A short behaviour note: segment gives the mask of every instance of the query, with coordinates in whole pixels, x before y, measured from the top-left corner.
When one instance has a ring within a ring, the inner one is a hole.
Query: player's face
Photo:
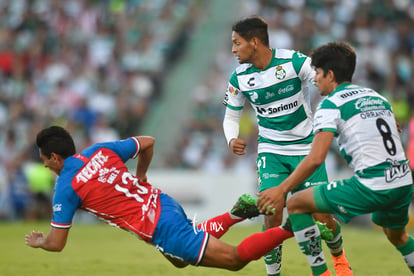
[[[45,167],[50,169],[53,172],[59,176],[62,169],[62,163],[59,159],[56,154],[52,153],[51,157],[49,159],[47,156],[43,155],[41,151],[39,149],[40,155],[40,157],[43,161],[43,163]]]
[[[232,34],[232,53],[235,54],[235,55],[238,60],[240,64],[245,63],[252,63],[252,58],[254,50],[254,46],[250,40],[250,42],[241,37],[238,33],[233,31]]]
[[[323,70],[321,68],[317,68],[315,69],[316,73],[314,77],[314,81],[317,87],[318,87],[319,93],[323,96],[329,95],[335,88],[334,84],[332,81],[333,73],[332,71],[328,71],[326,75],[325,75]]]

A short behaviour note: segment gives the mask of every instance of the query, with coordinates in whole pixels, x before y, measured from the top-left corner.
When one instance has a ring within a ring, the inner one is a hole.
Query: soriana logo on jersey
[[[230,84],[229,83],[228,90],[229,94],[233,96],[237,96],[239,92],[239,90]]]

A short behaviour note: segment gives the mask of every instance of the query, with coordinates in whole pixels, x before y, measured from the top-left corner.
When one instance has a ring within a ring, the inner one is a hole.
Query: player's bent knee
[[[286,203],[286,207],[288,211],[289,215],[290,214],[298,213],[300,211],[297,207],[297,206],[293,200],[288,200]]]
[[[186,263],[173,263],[173,265],[177,268],[184,268],[188,266],[188,264]]]
[[[205,255],[201,263],[202,266],[213,267],[223,268],[232,271],[237,271],[243,268],[248,262],[243,261],[238,254],[236,248],[235,248],[231,250],[221,251],[221,252],[218,250],[213,253]]]
[[[243,261],[239,260],[232,259],[227,268],[229,270],[234,271],[238,271],[242,269],[242,268],[246,266],[247,263]]]
[[[228,269],[232,271],[237,271],[241,269],[246,266],[248,262],[242,260],[239,255],[236,248],[233,249],[230,259],[228,260],[229,264],[230,264]]]
[[[169,261],[177,268],[184,268],[189,265],[185,262],[169,256],[163,254],[167,259]]]

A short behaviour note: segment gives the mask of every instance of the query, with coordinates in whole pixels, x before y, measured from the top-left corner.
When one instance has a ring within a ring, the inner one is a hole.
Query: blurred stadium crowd
[[[162,92],[164,78],[180,59],[203,9],[208,1],[176,0],[68,0],[64,1],[42,0],[0,0],[0,172],[3,176],[0,180],[0,219],[50,218],[50,198],[55,178],[39,164],[38,154],[33,139],[40,128],[52,122],[65,125],[72,132],[79,149],[93,143],[137,134],[148,110]],[[393,101],[408,152],[414,152],[414,124],[414,77],[414,0],[343,0],[339,1],[327,0],[245,0],[240,2],[240,10],[235,12],[241,17],[256,14],[263,16],[269,23],[270,43],[272,47],[297,49],[307,55],[315,47],[332,40],[347,40],[357,49],[358,64],[354,82],[372,87]],[[236,172],[255,169],[256,130],[254,113],[244,112],[240,134],[249,144],[247,157],[237,158],[228,152],[222,130],[223,107],[222,102],[228,79],[238,63],[231,53],[231,29],[228,25],[228,45],[214,55],[215,63],[193,94],[193,116],[188,119],[183,137],[176,146],[177,151],[166,157],[164,167],[168,168],[213,171],[232,169]],[[327,168],[336,171],[342,167],[333,153]],[[314,97],[315,104],[320,98]]]
[[[0,175],[0,218],[30,218],[49,217],[50,199],[54,178],[38,166],[38,151],[33,145],[35,135],[40,127],[54,123],[64,124],[73,134],[79,149],[91,143],[135,135],[151,103],[160,94],[162,82],[161,76],[170,70],[183,50],[197,14],[198,1],[180,0],[123,1],[77,0],[58,1],[50,0],[0,0]]]

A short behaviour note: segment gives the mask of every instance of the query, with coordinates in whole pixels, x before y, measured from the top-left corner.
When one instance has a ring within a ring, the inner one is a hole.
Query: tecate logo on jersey
[[[103,155],[102,151],[100,151],[96,154],[95,154],[85,166],[76,176],[76,181],[79,182],[81,181],[85,183],[93,177],[104,165],[107,161],[108,161],[109,157],[105,155]]]

